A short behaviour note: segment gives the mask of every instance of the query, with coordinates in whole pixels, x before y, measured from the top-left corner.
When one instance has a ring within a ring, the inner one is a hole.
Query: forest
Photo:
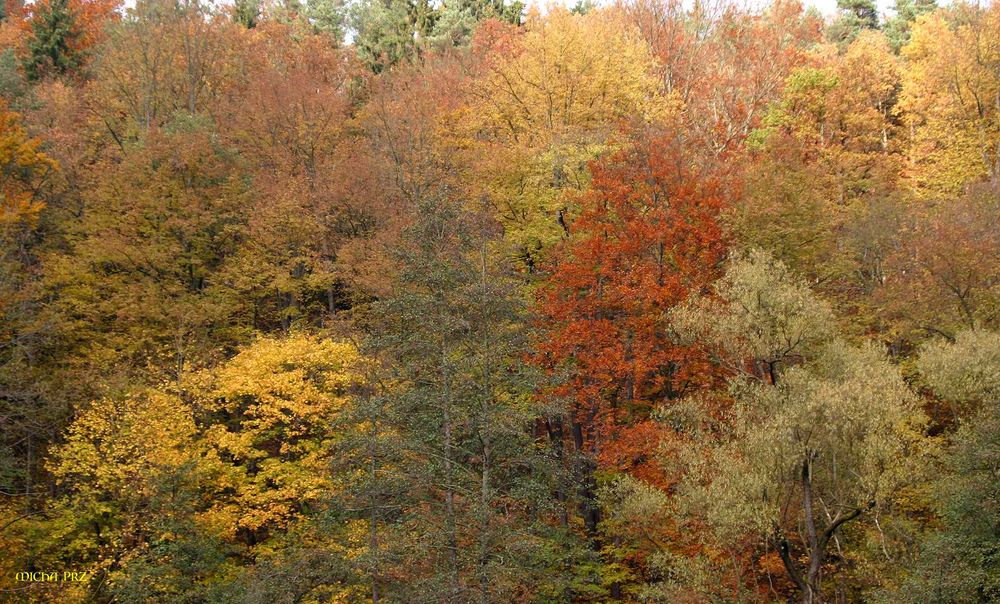
[[[331,604],[707,603],[904,604],[1000,602],[1000,3],[898,0],[887,11],[870,0],[838,0],[835,15],[789,0],[747,6],[736,0],[581,0],[572,6],[523,4],[515,0],[5,0],[0,21],[0,603]]]

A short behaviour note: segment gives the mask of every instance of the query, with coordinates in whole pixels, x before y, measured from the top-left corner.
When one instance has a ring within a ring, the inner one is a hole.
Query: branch
[[[821,550],[825,550],[826,546],[838,528],[844,524],[859,517],[862,514],[873,509],[876,502],[872,499],[866,506],[857,508],[846,515],[838,518],[824,531],[820,544]]]
[[[777,545],[778,552],[783,562],[789,576],[802,593],[806,593],[806,585],[802,577],[800,572],[790,554],[788,541],[782,534],[780,529],[776,529],[774,537]]]
[[[26,513],[18,516],[9,521],[0,527],[0,532],[2,532],[12,525],[20,520],[39,514],[43,512],[43,510],[40,510],[32,512]]]

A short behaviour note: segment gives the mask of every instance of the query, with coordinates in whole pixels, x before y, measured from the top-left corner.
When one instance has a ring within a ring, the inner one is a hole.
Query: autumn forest
[[[898,0],[888,9],[868,0],[838,0],[834,15],[788,0],[746,6],[731,0],[615,0],[546,6],[507,0],[5,0],[0,21],[0,601],[18,603],[314,604],[701,603],[1000,603],[1000,4]]]

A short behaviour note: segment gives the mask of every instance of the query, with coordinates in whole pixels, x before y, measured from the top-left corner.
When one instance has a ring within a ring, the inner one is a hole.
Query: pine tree
[[[402,446],[404,488],[395,490],[400,497],[417,499],[398,519],[418,540],[392,572],[409,574],[406,580],[387,587],[398,593],[388,595],[412,602],[512,602],[528,576],[521,565],[530,565],[540,546],[532,532],[533,518],[544,512],[551,474],[538,447],[533,446],[529,429],[534,415],[531,374],[518,357],[525,343],[525,320],[516,282],[505,274],[492,251],[496,232],[491,221],[445,200],[425,198],[418,208],[415,222],[405,236],[397,294],[374,305],[369,316],[374,329],[368,342],[388,372],[383,379],[391,387],[380,413],[385,427]]]
[[[920,16],[932,12],[937,9],[937,0],[895,0],[895,16],[887,20],[884,27],[884,31],[894,52],[898,53],[909,41],[913,22]]]
[[[31,22],[32,39],[28,43],[29,54],[24,66],[29,79],[38,80],[50,75],[64,75],[78,69],[82,63],[82,57],[74,47],[80,33],[77,28],[75,15],[71,9],[67,0],[53,0],[39,5],[39,9]]]
[[[836,43],[844,50],[861,32],[867,29],[878,29],[879,25],[877,9],[874,0],[837,0],[838,18],[827,30],[827,36],[830,41]]]

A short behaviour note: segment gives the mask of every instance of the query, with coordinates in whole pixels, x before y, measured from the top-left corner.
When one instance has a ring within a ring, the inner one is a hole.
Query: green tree
[[[408,501],[399,520],[419,538],[394,572],[408,575],[406,580],[384,585],[390,598],[414,602],[462,601],[501,602],[516,600],[528,587],[531,566],[545,550],[532,521],[532,514],[547,514],[546,501],[552,491],[552,469],[532,441],[527,427],[537,414],[531,393],[534,379],[519,356],[525,345],[525,322],[522,297],[494,250],[498,229],[484,213],[468,211],[434,192],[419,203],[413,225],[406,233],[399,260],[400,271],[395,293],[370,308],[371,347],[383,364],[390,389],[383,420],[405,449],[407,483],[398,495]]]
[[[187,369],[219,357],[221,343],[237,344],[248,338],[252,311],[219,276],[227,259],[238,249],[245,226],[246,182],[242,180],[236,155],[218,145],[203,125],[181,120],[171,130],[152,135],[117,164],[110,165],[99,185],[84,194],[87,210],[77,224],[69,224],[69,249],[48,257],[46,265],[47,291],[59,299],[48,308],[64,353],[76,372],[103,371],[102,383],[108,384],[114,375],[168,375],[177,380]]]
[[[809,292],[805,284],[782,273],[783,267],[757,252],[733,261],[716,292],[718,301],[698,301],[679,315],[681,331],[700,330],[706,344],[717,346],[736,368],[743,367],[728,383],[733,404],[721,436],[707,447],[707,455],[693,457],[690,474],[682,487],[686,508],[705,520],[725,544],[750,534],[764,541],[777,552],[803,603],[821,602],[828,551],[836,540],[839,549],[849,545],[839,540],[847,523],[863,521],[877,510],[887,508],[900,487],[910,480],[909,465],[920,450],[925,420],[915,396],[881,350],[876,345],[850,346],[829,333],[829,308]],[[770,276],[772,266],[781,277]]]
[[[261,15],[261,8],[259,0],[236,0],[233,6],[232,19],[237,23],[248,29],[253,29],[257,25]]]
[[[39,10],[31,20],[31,28],[32,36],[28,43],[28,55],[24,67],[29,80],[38,80],[49,75],[64,75],[78,69],[82,64],[82,57],[76,49],[76,42],[80,34],[76,24],[76,18],[69,4],[69,0],[52,0],[38,4]]]
[[[912,26],[917,17],[934,11],[938,7],[936,0],[896,0],[894,9],[895,15],[887,20],[883,29],[894,52],[898,53],[909,41]]]
[[[411,60],[419,55],[434,27],[439,10],[427,0],[365,0],[354,5],[350,18],[354,36],[354,46],[363,62],[374,72],[379,73],[402,61]]]
[[[335,42],[339,43],[343,40],[345,31],[346,11],[345,3],[341,0],[309,0],[306,4],[305,14],[316,31],[326,34],[332,38]]]
[[[867,29],[878,29],[879,21],[876,3],[872,0],[837,0],[838,18],[828,28],[826,33],[829,40],[837,44],[842,48],[846,48],[861,32]]]
[[[445,45],[463,45],[469,42],[478,23],[487,19],[495,19],[515,25],[520,25],[525,6],[523,2],[516,0],[509,2],[505,0],[453,0],[443,4],[438,18],[431,33],[431,38],[434,43]]]
[[[922,553],[899,592],[891,597],[893,601],[918,603],[953,603],[992,602],[1000,599],[1000,558],[997,547],[1000,527],[1000,437],[1000,333],[978,330],[960,332],[953,342],[933,342],[924,347],[918,360],[918,367],[936,395],[957,407],[960,423],[945,457],[940,478],[934,486],[935,507],[941,521],[941,528],[933,532],[922,545]]]

